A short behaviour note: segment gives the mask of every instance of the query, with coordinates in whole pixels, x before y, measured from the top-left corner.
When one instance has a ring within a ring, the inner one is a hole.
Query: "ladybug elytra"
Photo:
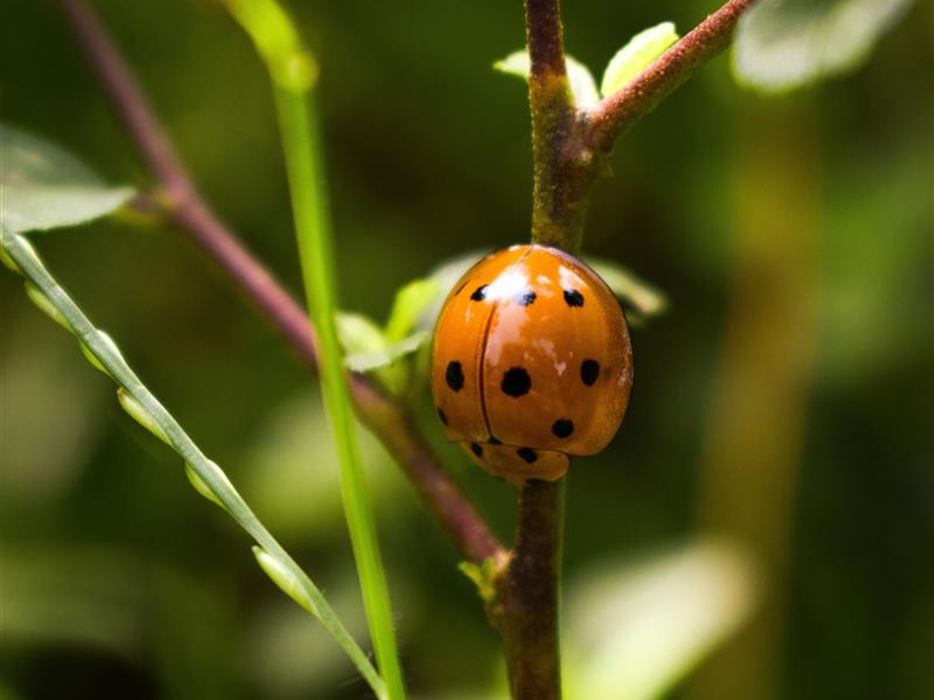
[[[535,244],[514,246],[489,255],[471,268],[454,287],[444,304],[436,328],[433,351],[432,384],[435,405],[447,438],[460,444],[474,461],[491,473],[519,484],[530,478],[556,480],[566,473],[571,455],[592,455],[602,450],[617,432],[628,403],[632,382],[632,355],[628,328],[621,309],[612,291],[588,265],[558,249]]]

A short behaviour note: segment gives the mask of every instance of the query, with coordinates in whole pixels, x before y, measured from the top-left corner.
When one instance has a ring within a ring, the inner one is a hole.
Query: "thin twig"
[[[636,120],[652,110],[666,97],[696,72],[699,68],[722,52],[730,43],[735,24],[755,0],[730,0],[681,39],[624,89],[606,99],[585,117],[588,123],[585,131],[584,146],[595,152],[609,152],[618,135]]]
[[[314,332],[303,309],[235,237],[204,201],[192,183],[134,76],[103,27],[84,0],[57,0],[93,67],[98,78],[161,187],[167,215],[194,239],[211,258],[224,269],[280,330],[292,346],[314,369],[317,365],[317,350]],[[352,393],[360,419],[372,429],[395,458],[464,556],[478,563],[489,557],[500,559],[506,556],[506,551],[477,511],[440,464],[404,409],[387,398],[363,377],[352,376]]]

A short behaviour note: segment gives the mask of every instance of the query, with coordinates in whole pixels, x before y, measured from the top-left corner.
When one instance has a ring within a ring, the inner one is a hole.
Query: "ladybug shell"
[[[527,478],[558,479],[567,471],[570,455],[592,455],[602,450],[617,432],[627,406],[632,383],[632,354],[628,329],[617,299],[598,275],[578,259],[558,249],[537,245],[517,245],[487,256],[463,276],[445,302],[435,332],[432,368],[433,397],[448,439],[461,444],[474,461],[486,470],[520,484]]]

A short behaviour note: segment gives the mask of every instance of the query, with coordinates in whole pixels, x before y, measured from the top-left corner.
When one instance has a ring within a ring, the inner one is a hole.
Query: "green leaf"
[[[531,68],[530,59],[527,50],[523,49],[512,52],[506,57],[493,63],[493,69],[508,75],[513,75],[521,78],[526,81],[529,76]]]
[[[603,74],[600,90],[603,97],[608,97],[622,89],[641,73],[679,39],[673,22],[663,22],[636,35],[622,48],[610,60]]]
[[[577,109],[589,109],[597,105],[600,99],[595,80],[589,69],[582,63],[567,55],[566,60],[566,66],[571,89]]]
[[[487,602],[493,601],[496,596],[496,581],[504,574],[506,564],[491,557],[487,557],[479,564],[467,561],[463,561],[458,564],[458,569],[475,584],[482,599]]]
[[[336,317],[338,337],[345,353],[343,360],[345,368],[355,372],[375,372],[377,378],[384,388],[394,395],[400,395],[405,389],[410,379],[407,367],[396,362],[401,358],[416,351],[429,339],[430,335],[427,331],[421,330],[397,342],[391,342],[375,322],[361,314],[346,312],[339,312]],[[420,293],[417,289],[411,296],[414,303],[401,314],[407,315],[416,313],[416,306],[431,303],[430,299],[421,298],[416,300]],[[400,327],[415,321],[397,320],[396,324]],[[420,287],[422,291],[427,287]]]
[[[3,205],[0,209],[0,222],[11,233],[19,233],[35,230],[45,230],[79,224],[107,215],[125,203],[135,193],[131,187],[116,187],[108,185],[74,156],[55,145],[22,131],[0,124],[0,147],[4,156],[0,159],[0,185],[3,191]]]
[[[903,14],[911,4],[911,0],[760,0],[740,19],[732,59],[734,76],[739,83],[765,93],[779,93],[857,68],[867,58],[876,42]]]
[[[600,100],[594,77],[585,65],[568,55],[566,59],[566,67],[571,90],[577,107],[581,109],[589,109],[598,104]],[[527,51],[523,49],[512,53],[505,58],[495,62],[493,66],[495,70],[527,80],[529,76],[531,68],[530,60]]]
[[[339,341],[345,353],[349,355],[364,353],[378,352],[384,349],[387,343],[382,330],[374,321],[362,314],[351,312],[338,312],[335,319]]]
[[[663,292],[640,279],[628,269],[613,261],[601,258],[587,257],[586,262],[606,283],[618,298],[636,313],[638,317],[645,318],[659,315],[667,309],[668,303],[667,298]]]
[[[397,291],[392,309],[386,325],[385,336],[389,342],[396,342],[405,338],[411,331],[418,319],[425,310],[439,295],[441,290],[437,280],[429,278],[412,280]]]
[[[346,355],[344,359],[345,366],[352,371],[359,372],[367,372],[387,367],[400,358],[416,351],[431,337],[427,331],[419,331],[414,334],[398,342],[392,343],[387,345],[379,351],[358,353]]]

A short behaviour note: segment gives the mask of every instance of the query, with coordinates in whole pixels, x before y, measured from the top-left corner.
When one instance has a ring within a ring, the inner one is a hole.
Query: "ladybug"
[[[634,373],[628,328],[617,298],[602,279],[584,263],[561,249],[534,244],[518,245],[493,253],[476,264],[460,279],[444,303],[435,331],[432,366],[432,389],[436,409],[448,440],[459,443],[471,458],[484,469],[519,485],[529,478],[557,480],[567,472],[570,455],[591,455],[600,452],[616,434],[627,407]]]

